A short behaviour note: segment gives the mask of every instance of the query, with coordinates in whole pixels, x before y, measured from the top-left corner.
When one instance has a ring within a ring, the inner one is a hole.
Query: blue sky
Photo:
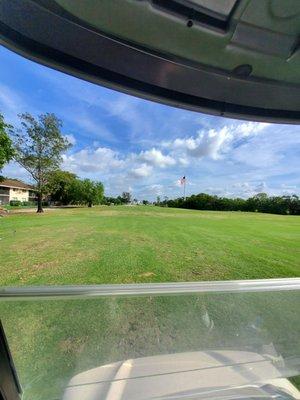
[[[63,122],[63,132],[74,145],[64,156],[62,168],[74,172],[80,177],[86,177],[104,182],[106,195],[116,195],[128,190],[138,199],[146,198],[152,200],[159,196],[178,197],[183,195],[179,180],[184,174],[187,178],[187,194],[205,192],[218,195],[247,197],[262,191],[276,195],[300,193],[300,126],[255,123],[222,118],[178,109],[143,100],[88,83],[29,61],[3,48],[0,48],[0,111],[8,122],[18,127],[18,113],[29,112],[35,115],[47,112],[55,113]],[[2,174],[8,176],[30,181],[29,175],[16,164],[11,163],[3,169]]]

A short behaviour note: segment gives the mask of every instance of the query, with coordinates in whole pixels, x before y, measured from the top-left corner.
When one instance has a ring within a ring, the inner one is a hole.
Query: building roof
[[[0,186],[8,187],[13,188],[19,188],[23,189],[34,190],[34,187],[31,185],[29,185],[19,180],[15,179],[5,179],[0,181]]]

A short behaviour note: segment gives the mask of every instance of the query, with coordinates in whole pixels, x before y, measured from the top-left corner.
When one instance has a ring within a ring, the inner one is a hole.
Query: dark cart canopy
[[[299,123],[300,117],[300,0],[91,0],[0,0],[0,31],[2,44],[31,59],[89,81],[148,99],[197,111],[236,118],[263,121]]]

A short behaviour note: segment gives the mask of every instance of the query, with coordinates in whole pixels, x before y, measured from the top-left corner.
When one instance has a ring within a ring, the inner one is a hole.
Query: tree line
[[[5,123],[3,116],[0,113],[0,172],[5,163],[13,159],[29,173],[35,183],[35,191],[37,195],[37,212],[43,212],[43,202],[48,201],[55,202],[61,204],[85,204],[90,207],[94,204],[98,204],[102,202],[104,192],[104,188],[102,182],[95,182],[88,179],[79,179],[76,175],[69,172],[60,170],[63,153],[71,147],[71,144],[66,137],[62,133],[62,121],[51,113],[42,114],[35,118],[29,113],[19,114],[21,127],[17,128]]]
[[[260,193],[247,199],[239,198],[233,198],[219,197],[215,195],[211,195],[204,193],[199,193],[185,198],[167,199],[155,203],[159,206],[203,210],[226,211],[235,211],[256,212],[278,214],[300,215],[300,199],[297,195],[277,196],[269,196],[265,193]]]

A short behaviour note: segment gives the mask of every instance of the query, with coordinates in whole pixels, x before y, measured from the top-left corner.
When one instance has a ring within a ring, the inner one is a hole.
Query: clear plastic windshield
[[[300,374],[300,279],[281,280],[176,284],[96,286],[75,287],[2,289],[0,300],[0,315],[23,391],[23,400],[111,400],[235,398],[299,398],[299,391],[286,379]]]

